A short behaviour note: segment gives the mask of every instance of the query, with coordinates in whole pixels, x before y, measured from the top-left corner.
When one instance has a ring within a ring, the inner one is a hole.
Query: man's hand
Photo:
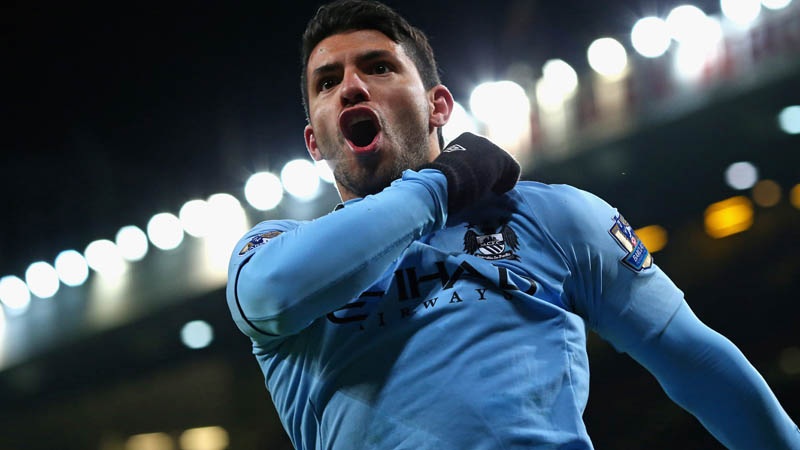
[[[424,165],[418,169],[430,168],[439,170],[446,176],[448,187],[448,212],[453,213],[460,211],[480,199],[491,191],[497,194],[502,194],[513,188],[518,180],[520,173],[520,166],[512,156],[485,138],[469,133],[464,133],[450,143],[444,150],[433,162]]]

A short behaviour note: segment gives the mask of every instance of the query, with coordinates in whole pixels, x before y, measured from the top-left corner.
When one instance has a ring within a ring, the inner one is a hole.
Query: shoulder
[[[286,232],[298,227],[303,221],[291,220],[270,220],[261,222],[253,227],[241,237],[235,246],[231,261],[247,257],[258,248]]]
[[[591,220],[599,215],[605,218],[609,213],[613,213],[614,209],[607,202],[590,192],[565,184],[548,184],[536,182],[524,181],[518,183],[514,191],[539,219],[555,226],[569,226],[577,221]]]
[[[547,184],[531,182],[519,182],[512,195],[519,196],[519,201],[525,203],[525,208],[534,219],[557,244],[565,250],[569,248],[580,248],[610,245],[616,242],[612,237],[614,227],[626,221],[617,210],[603,199],[587,191],[565,184]]]

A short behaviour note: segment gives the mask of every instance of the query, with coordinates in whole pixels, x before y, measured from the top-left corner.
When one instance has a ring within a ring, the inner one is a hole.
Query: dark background
[[[30,261],[52,259],[62,248],[84,248],[92,239],[112,237],[121,226],[133,223],[142,227],[155,211],[177,211],[186,200],[222,191],[240,195],[246,177],[259,170],[276,170],[287,160],[306,155],[301,135],[304,120],[299,93],[299,37],[317,2],[286,2],[83,4],[18,3],[2,7],[3,76],[3,147],[0,159],[0,191],[3,195],[0,226],[0,275],[22,275]],[[767,380],[795,422],[800,416],[800,376],[780,369],[781,353],[798,344],[798,250],[800,246],[800,213],[786,201],[787,189],[800,181],[798,137],[780,133],[774,117],[783,106],[800,103],[798,71],[750,89],[721,97],[702,108],[648,125],[616,139],[598,143],[569,158],[525,167],[525,178],[574,185],[592,191],[617,206],[634,226],[659,223],[670,231],[670,243],[655,259],[684,291],[699,317],[738,345]],[[221,290],[158,309],[113,330],[80,336],[0,372],[0,449],[117,449],[132,434],[161,431],[177,435],[182,429],[208,425],[223,425],[231,435],[231,448],[289,449],[246,339],[232,324]],[[680,2],[634,0],[594,2],[566,1],[415,1],[389,2],[429,34],[447,84],[463,105],[477,82],[501,77],[514,61],[525,61],[536,67],[557,56],[585,73],[584,50],[594,38],[608,34],[624,42],[635,19],[652,14],[663,16]],[[591,335],[592,391],[585,419],[597,449],[721,448],[694,419],[670,402],[647,372]],[[738,194],[724,185],[722,173],[729,163],[744,159],[755,162],[763,174],[784,186],[784,199],[775,207],[758,209],[753,229],[720,241],[708,238],[702,231],[702,212],[709,203]],[[188,351],[173,335],[183,322],[201,318],[212,324],[217,338],[206,350]],[[717,1],[692,2],[710,13],[719,11]]]

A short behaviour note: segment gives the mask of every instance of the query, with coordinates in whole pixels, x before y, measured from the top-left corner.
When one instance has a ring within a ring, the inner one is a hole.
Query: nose
[[[354,70],[347,70],[341,82],[340,91],[343,106],[351,105],[370,100],[369,90],[368,87],[361,74]]]

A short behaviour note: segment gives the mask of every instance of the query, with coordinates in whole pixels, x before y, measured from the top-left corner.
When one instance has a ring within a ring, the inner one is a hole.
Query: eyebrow
[[[370,50],[356,56],[356,64],[362,64],[374,60],[388,58],[394,58],[393,53],[387,50],[378,49],[374,50]],[[316,68],[312,71],[312,78],[316,78],[329,73],[337,71],[342,67],[342,63],[338,62],[325,64]]]

